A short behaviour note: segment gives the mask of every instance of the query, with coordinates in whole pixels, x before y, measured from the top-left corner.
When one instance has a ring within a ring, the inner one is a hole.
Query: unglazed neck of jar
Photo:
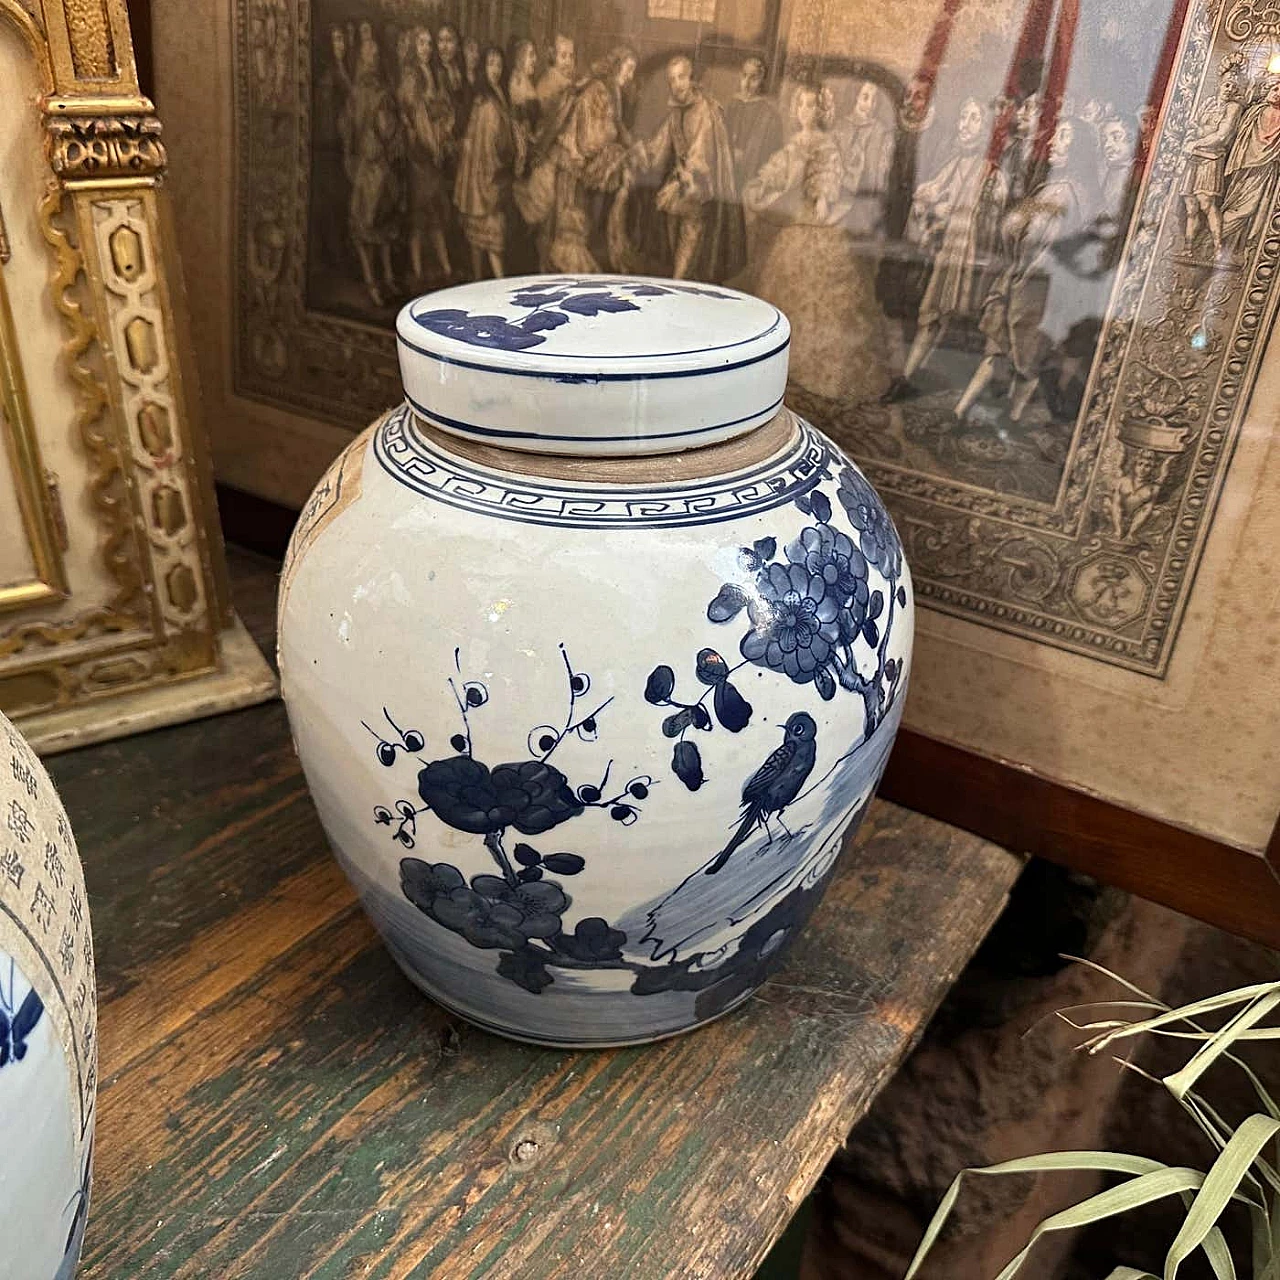
[[[414,430],[443,452],[495,471],[582,483],[631,484],[677,483],[730,474],[760,464],[791,447],[799,436],[799,420],[785,407],[765,423],[728,440],[675,452],[596,457],[581,457],[508,448],[478,442],[438,429],[410,408]]]
[[[791,331],[785,316],[769,302],[716,285],[632,276],[588,275],[523,277],[475,282],[422,297],[405,306],[397,320],[397,344],[406,399],[424,425],[443,435],[500,450],[583,459],[638,458],[703,449],[747,437],[780,414],[787,375]]]

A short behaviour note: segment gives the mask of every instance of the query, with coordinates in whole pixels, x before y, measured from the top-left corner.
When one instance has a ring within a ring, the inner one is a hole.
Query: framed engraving
[[[123,0],[0,2],[0,63],[9,107],[0,119],[0,146],[5,157],[0,196],[0,702],[38,749],[53,750],[264,698],[275,687],[269,672],[230,611],[204,441],[193,425],[194,400],[178,330],[162,177],[166,158],[151,104],[139,91]]]
[[[231,125],[211,156],[193,109],[173,133],[188,258],[197,260],[209,374],[220,385],[218,467],[225,480],[295,508],[344,441],[400,395],[390,322],[407,297],[461,278],[528,272],[641,271],[709,279],[760,293],[788,312],[794,330],[789,403],[852,451],[887,500],[905,541],[924,611],[917,682],[906,718],[917,729],[1260,854],[1280,809],[1280,730],[1261,724],[1247,759],[1225,766],[1233,717],[1248,698],[1280,690],[1251,635],[1236,638],[1229,672],[1213,610],[1244,609],[1252,573],[1276,570],[1262,548],[1280,489],[1263,402],[1250,407],[1280,295],[1280,18],[1261,0],[908,0],[892,5],[804,0],[622,0],[604,7],[584,0],[234,0],[229,17],[198,27],[165,3],[157,5],[158,93],[195,106],[177,80],[202,61]]]

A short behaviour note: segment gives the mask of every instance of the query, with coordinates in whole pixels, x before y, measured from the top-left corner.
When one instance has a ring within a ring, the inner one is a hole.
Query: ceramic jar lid
[[[471,283],[422,296],[402,308],[397,320],[397,344],[404,388],[409,402],[426,421],[453,434],[513,449],[591,456],[662,453],[724,441],[769,421],[781,408],[787,375],[790,325],[772,304],[723,286],[617,275],[515,277]]]

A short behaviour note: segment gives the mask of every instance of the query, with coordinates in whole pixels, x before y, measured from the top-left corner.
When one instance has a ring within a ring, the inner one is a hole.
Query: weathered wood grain
[[[171,1277],[555,1277],[588,1274],[605,1280],[750,1276],[838,1145],[908,1049],[997,914],[1019,865],[1007,852],[916,813],[877,803],[786,969],[738,1011],[702,1031],[647,1048],[579,1054],[517,1046],[470,1028],[423,999],[393,967],[330,858],[297,768],[279,704],[66,755],[51,762],[86,861],[101,979],[101,1083],[95,1191],[82,1274],[88,1279]],[[241,614],[266,639],[273,577],[267,565],[233,556]]]

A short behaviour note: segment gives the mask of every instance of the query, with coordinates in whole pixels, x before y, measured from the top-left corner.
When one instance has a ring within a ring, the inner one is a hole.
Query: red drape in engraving
[[[1001,107],[992,130],[987,156],[988,165],[992,168],[998,166],[1005,149],[1017,104],[1031,86],[1026,83],[1028,68],[1042,62],[1054,0],[1031,0],[1023,20],[1021,31],[1007,70],[1002,91]]]
[[[1062,0],[1055,31],[1053,46],[1044,87],[1043,101],[1033,150],[1034,162],[1038,168],[1043,166],[1060,117],[1072,58],[1076,30],[1079,18],[1079,0]]]

